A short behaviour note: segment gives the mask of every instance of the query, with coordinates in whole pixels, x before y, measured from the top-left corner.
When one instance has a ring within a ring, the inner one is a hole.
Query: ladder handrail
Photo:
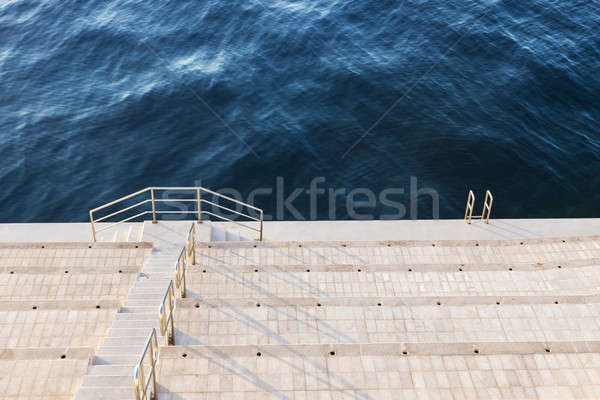
[[[467,222],[470,225],[471,221],[473,211],[473,207],[475,202],[475,198],[474,194],[472,190],[469,190],[466,208],[465,212],[465,216],[464,218]]]
[[[486,190],[486,193],[482,213],[481,220],[485,220],[486,225],[487,223],[488,225],[491,212],[493,201],[493,196],[489,190]],[[487,211],[487,218],[486,215],[486,209]],[[488,202],[489,199],[489,204]]]
[[[258,232],[259,236],[257,240],[262,241],[263,233],[263,219],[264,213],[262,209],[227,196],[202,187],[148,187],[92,209],[89,212],[93,241],[97,241],[97,233],[110,229],[118,225],[134,219],[143,217],[148,214],[152,214],[152,219],[153,223],[157,222],[156,214],[196,214],[198,223],[202,223],[202,214],[216,217],[227,222],[233,222],[247,229]],[[259,228],[255,229],[250,226],[237,222],[230,218],[219,215],[206,210],[202,210],[202,204],[206,204],[224,211],[250,220],[250,222],[259,222]],[[97,229],[95,224],[99,222],[107,220],[124,212],[136,209],[147,204],[151,203],[153,209],[142,211],[132,216],[122,219],[107,226]],[[258,218],[247,213],[241,212],[217,203],[202,198],[202,193],[205,193],[257,212],[260,214]],[[163,203],[168,204],[175,202],[196,202],[196,210],[180,210],[176,211],[156,210],[156,203]],[[169,191],[191,191],[195,193],[195,198],[183,199],[155,199],[155,191]],[[149,198],[144,199],[136,203],[102,216],[94,216],[100,211],[124,201],[142,195],[148,196],[149,193]]]
[[[489,224],[489,218],[490,218],[493,201],[493,196],[490,190],[486,190],[485,196],[484,203],[481,215],[473,216],[472,215],[475,202],[475,197],[472,190],[469,190],[466,207],[464,220],[470,225],[472,219],[479,219],[483,221],[487,224]]]

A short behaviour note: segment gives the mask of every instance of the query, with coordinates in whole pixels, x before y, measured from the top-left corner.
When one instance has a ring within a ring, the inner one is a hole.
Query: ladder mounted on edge
[[[469,190],[464,220],[470,225],[472,219],[479,219],[483,220],[488,225],[491,212],[493,201],[493,196],[489,190],[486,190],[485,198],[482,213],[480,216],[472,216],[474,206],[475,202],[475,197],[473,191]]]

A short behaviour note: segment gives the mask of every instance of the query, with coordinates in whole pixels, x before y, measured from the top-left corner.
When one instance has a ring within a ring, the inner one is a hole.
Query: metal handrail
[[[186,246],[181,251],[175,266],[175,286],[179,291],[179,298],[186,298],[186,271],[189,259],[191,264],[195,266],[195,225],[192,224],[186,240]]]
[[[163,335],[165,339],[165,345],[174,344],[174,319],[175,299],[173,285],[173,280],[170,280],[169,284],[159,307],[159,318],[161,335]],[[168,314],[167,311],[167,306],[168,308]]]
[[[487,225],[489,222],[493,200],[493,196],[489,190],[486,190],[486,192],[482,214],[481,219],[484,220]],[[486,209],[487,211],[487,217],[486,214]],[[488,202],[489,199],[489,204]]]
[[[479,219],[483,221],[487,224],[489,224],[489,218],[490,218],[493,201],[493,196],[490,190],[486,190],[486,191],[482,213],[481,215],[472,216],[475,201],[475,197],[471,189],[469,191],[467,202],[464,219],[469,225],[472,219]]]
[[[465,216],[464,218],[467,222],[470,225],[471,221],[475,199],[475,198],[474,194],[472,190],[469,190],[466,209],[465,212]]]
[[[148,400],[155,399],[157,394],[156,381],[156,368],[159,356],[156,330],[153,328],[148,338],[144,349],[140,358],[140,360],[134,370],[134,384],[136,400]],[[150,354],[150,370],[147,378],[144,370],[144,361],[147,354]],[[152,385],[151,391],[148,390],[151,383]]]
[[[157,223],[157,214],[197,214],[197,223],[202,223],[202,215],[212,216],[228,222],[232,222],[245,228],[259,233],[257,240],[262,241],[263,233],[263,210],[251,205],[202,187],[148,187],[93,209],[89,211],[91,225],[94,243],[97,241],[97,233],[110,229],[118,225],[146,215],[151,214],[153,223]],[[251,226],[237,222],[230,218],[224,217],[206,210],[202,210],[202,204],[206,204],[219,209],[259,223],[259,228],[254,228]],[[146,210],[129,217],[122,219],[107,226],[97,229],[95,224],[99,222],[107,220],[124,212],[132,210],[145,205],[150,202],[152,210]],[[258,218],[211,201],[202,198],[202,193],[212,195],[220,199],[226,200],[259,213]],[[124,201],[142,195],[147,195],[149,192],[149,198],[138,202],[121,209],[94,219],[94,214],[100,211]],[[168,191],[166,190],[181,191],[191,191],[195,192],[195,198],[185,199],[155,199],[155,191]],[[168,204],[175,202],[196,202],[196,210],[181,210],[173,211],[156,209],[156,203],[163,203]]]

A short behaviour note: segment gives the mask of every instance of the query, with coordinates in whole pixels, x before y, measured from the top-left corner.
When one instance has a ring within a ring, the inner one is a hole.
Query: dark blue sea
[[[475,191],[480,209],[485,188],[495,194],[493,217],[600,217],[600,2],[593,0],[340,1],[334,0],[125,1],[1,0],[0,11],[0,222],[86,221],[89,209],[147,186],[204,186],[214,189],[234,188],[244,200],[258,187],[273,193],[255,196],[255,204],[276,215],[277,190],[285,197],[300,189],[292,204],[306,219],[310,218],[310,182],[316,177],[326,193],[319,196],[313,219],[349,219],[343,197],[355,189],[369,201],[366,191],[374,192],[377,201],[362,210],[376,219],[395,211],[378,200],[382,191],[390,189],[389,198],[408,206],[411,178],[439,195],[440,218],[462,218],[468,188]],[[418,199],[418,218],[434,217],[430,195]],[[339,206],[332,213],[326,203],[329,190],[339,190]],[[297,218],[284,208],[283,219]]]

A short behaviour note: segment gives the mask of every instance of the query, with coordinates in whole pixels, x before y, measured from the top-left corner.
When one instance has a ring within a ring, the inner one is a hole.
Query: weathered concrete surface
[[[175,322],[177,346],[162,347],[159,380],[159,399],[308,399],[491,398],[600,398],[600,220],[494,220],[489,224],[448,221],[420,221],[265,222],[265,243],[253,242],[251,234],[227,224],[205,222],[197,227],[197,265],[188,268],[188,299],[178,299]],[[150,242],[154,247],[139,276],[135,268],[144,257],[128,253],[121,256],[122,244],[115,244],[110,257],[96,258],[103,245],[78,244],[66,251],[71,241],[90,241],[89,224],[0,224],[0,242],[23,242],[19,245],[0,243],[0,327],[6,339],[0,347],[0,392],[11,398],[39,398],[72,399],[78,386],[77,400],[133,399],[132,373],[150,329],[158,327],[157,306],[174,272],[174,263],[185,242],[191,220],[122,225],[101,240],[119,240]],[[65,346],[84,346],[83,350],[66,350]],[[34,363],[41,367],[28,372],[26,366]],[[46,385],[33,385],[36,379],[45,379]],[[40,240],[46,248],[28,243]]]
[[[351,240],[355,241],[370,240],[471,240],[583,236],[600,234],[600,219],[492,219],[488,225],[478,220],[469,225],[461,219],[451,220],[336,221],[264,221],[264,239],[268,241],[308,241]],[[0,224],[0,242],[92,242],[90,223],[33,223],[31,224]],[[222,222],[204,222],[213,228],[213,233],[197,241],[254,240],[256,233],[230,223]],[[140,241],[143,235],[144,223],[127,223],[100,233],[97,240],[110,242]],[[163,221],[171,226],[188,225],[192,221]],[[258,227],[258,223],[245,223],[254,228]],[[99,222],[98,229],[108,225]]]
[[[150,248],[147,244],[118,244],[44,243],[0,243],[0,399],[72,399],[93,356],[95,350],[103,340],[132,283],[135,279]]]
[[[448,222],[435,234],[418,224],[392,224],[405,227],[397,236],[388,231],[376,234],[357,224],[332,224],[324,235],[314,223],[291,223],[280,232],[277,241],[229,243],[225,242],[197,243],[197,265],[188,269],[188,298],[179,300],[176,312],[176,346],[161,349],[160,399],[332,399],[473,398],[600,398],[600,235],[561,237],[558,232],[546,227],[536,233],[542,238],[516,235],[509,240],[480,229]],[[355,232],[360,232],[362,241],[351,240]],[[457,240],[462,234],[469,240]]]

